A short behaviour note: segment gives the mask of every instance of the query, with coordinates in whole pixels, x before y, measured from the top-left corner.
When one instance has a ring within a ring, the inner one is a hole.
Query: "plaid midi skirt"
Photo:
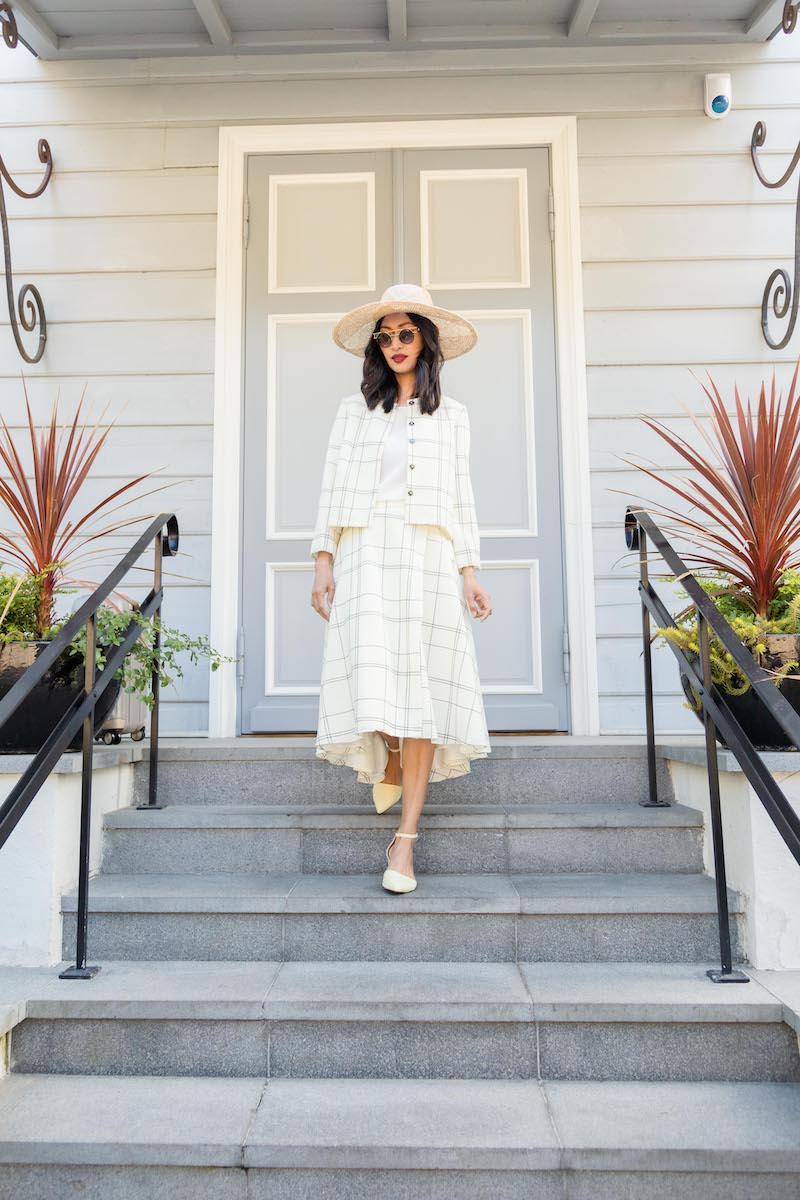
[[[359,782],[370,784],[382,780],[389,752],[381,734],[432,739],[435,749],[429,783],[469,773],[471,760],[488,757],[491,751],[469,612],[451,538],[439,525],[406,524],[404,500],[378,500],[369,526],[343,528],[337,548],[334,571],[335,593],[325,631],[316,750],[316,757],[357,770]]]

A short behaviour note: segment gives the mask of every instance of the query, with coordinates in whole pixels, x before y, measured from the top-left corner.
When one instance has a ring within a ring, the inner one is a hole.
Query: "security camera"
[[[732,101],[731,76],[727,74],[707,74],[704,81],[705,87],[705,113],[709,118],[717,120],[727,115],[730,110]]]

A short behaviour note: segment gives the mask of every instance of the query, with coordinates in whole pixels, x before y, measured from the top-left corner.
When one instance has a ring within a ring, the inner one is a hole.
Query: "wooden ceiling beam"
[[[406,42],[408,38],[408,21],[407,0],[386,0],[387,8],[387,25],[389,42],[394,45]]]
[[[219,0],[193,0],[194,6],[207,31],[213,45],[220,48],[231,47],[233,42],[233,35],[229,23],[222,10]]]
[[[759,0],[745,22],[745,33],[748,39],[755,41],[766,41],[775,30],[781,25],[784,6],[784,0]]]
[[[589,28],[599,5],[599,0],[575,0],[574,7],[567,21],[567,34],[568,38],[585,36],[589,32]]]

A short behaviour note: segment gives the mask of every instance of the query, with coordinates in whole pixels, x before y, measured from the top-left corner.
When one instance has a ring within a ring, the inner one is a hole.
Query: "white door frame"
[[[596,654],[588,428],[579,217],[576,116],[550,116],[232,126],[220,126],[219,151],[216,300],[211,597],[210,642],[221,654],[238,654],[241,460],[240,447],[243,407],[244,283],[243,213],[246,160],[250,154],[442,147],[546,146],[550,147],[555,216],[554,252],[558,390],[562,455],[561,468],[567,611],[571,663],[570,682],[571,734],[589,736],[599,734],[599,707]],[[230,663],[210,674],[209,737],[233,737],[236,733],[238,690],[235,665]]]

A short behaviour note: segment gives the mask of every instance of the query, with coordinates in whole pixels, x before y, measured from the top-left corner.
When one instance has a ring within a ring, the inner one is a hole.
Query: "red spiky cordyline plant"
[[[98,530],[87,525],[99,512],[105,516],[163,488],[156,488],[109,508],[115,499],[157,472],[151,471],[125,482],[76,520],[69,519],[71,510],[117,418],[98,434],[98,428],[109,405],[105,407],[91,430],[79,421],[87,387],[85,387],[73,418],[64,423],[57,441],[58,393],[53,404],[49,427],[43,427],[38,438],[23,377],[32,462],[30,483],[19,450],[4,420],[0,415],[0,459],[11,479],[0,478],[0,512],[4,506],[20,531],[13,533],[0,531],[0,561],[9,559],[29,575],[43,575],[36,624],[36,638],[41,640],[54,619],[54,597],[58,588],[68,584],[94,588],[97,583],[77,577],[71,573],[77,563],[108,552],[101,547],[79,553],[81,549],[155,513],[115,520]],[[115,588],[115,595],[131,599]]]
[[[686,410],[711,453],[712,462],[680,435],[655,418],[639,418],[673,448],[701,478],[682,478],[674,482],[630,459],[623,460],[662,483],[674,493],[689,501],[701,516],[695,517],[656,504],[650,510],[666,517],[700,549],[698,554],[683,554],[687,564],[728,575],[740,600],[759,617],[767,617],[783,571],[800,567],[800,394],[796,389],[800,365],[798,361],[785,402],[777,395],[774,370],[769,399],[763,382],[755,412],[749,400],[745,408],[735,387],[735,413],[729,416],[714,381],[708,374],[712,392],[698,379],[709,400],[709,430],[704,429],[694,415]],[[708,528],[703,518],[722,528]]]

